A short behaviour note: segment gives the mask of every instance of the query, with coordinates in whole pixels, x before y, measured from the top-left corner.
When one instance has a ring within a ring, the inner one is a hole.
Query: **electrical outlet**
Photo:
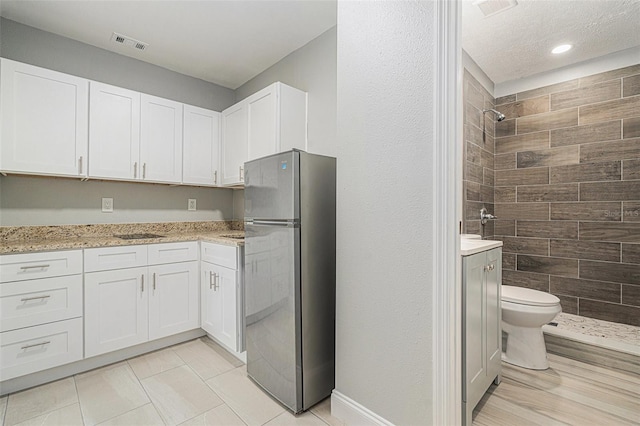
[[[191,211],[196,211],[196,208],[197,204],[196,199],[188,199],[188,210]]]
[[[113,198],[102,198],[102,212],[113,212]]]

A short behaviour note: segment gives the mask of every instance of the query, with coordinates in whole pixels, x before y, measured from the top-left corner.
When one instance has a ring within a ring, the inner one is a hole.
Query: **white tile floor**
[[[341,422],[330,415],[330,399],[328,398],[305,413],[295,416],[267,395],[247,378],[245,365],[209,339],[203,338],[185,343],[0,398],[0,425],[12,426],[41,425],[117,425],[128,426],[151,425],[270,425],[323,425],[340,426]]]

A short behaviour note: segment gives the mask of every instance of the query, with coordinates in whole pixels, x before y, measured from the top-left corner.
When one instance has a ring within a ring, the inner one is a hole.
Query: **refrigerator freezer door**
[[[296,151],[290,151],[274,155],[245,163],[245,220],[260,219],[278,220],[299,219],[299,159],[300,153]]]
[[[285,222],[280,225],[269,225],[247,224],[245,228],[245,299],[246,321],[247,368],[248,375],[263,388],[295,413],[302,410],[301,340],[300,335],[301,326],[300,303],[300,229],[294,224]]]

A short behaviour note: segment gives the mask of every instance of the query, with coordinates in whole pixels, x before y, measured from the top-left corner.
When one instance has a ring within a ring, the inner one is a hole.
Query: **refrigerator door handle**
[[[300,227],[300,223],[298,219],[280,220],[272,220],[254,219],[252,220],[245,221],[245,225],[262,226],[278,226],[295,228]]]

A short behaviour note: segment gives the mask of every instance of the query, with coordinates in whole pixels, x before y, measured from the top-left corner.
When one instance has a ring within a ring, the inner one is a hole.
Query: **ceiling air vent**
[[[516,6],[518,1],[514,0],[475,0],[472,4],[479,7],[479,8],[486,18]]]
[[[111,37],[111,41],[126,46],[140,50],[144,50],[148,47],[148,43],[143,42],[114,32]]]

